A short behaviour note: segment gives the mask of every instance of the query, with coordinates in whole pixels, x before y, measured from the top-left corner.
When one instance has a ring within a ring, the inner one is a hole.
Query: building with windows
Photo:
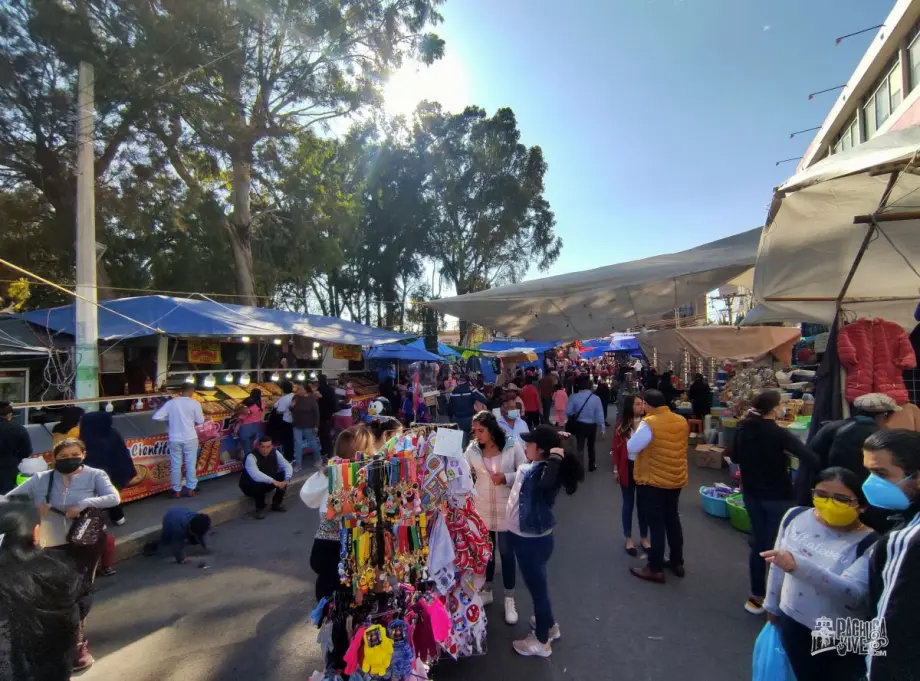
[[[920,123],[920,0],[897,0],[894,7],[840,94],[820,129],[801,160],[797,170],[802,170],[831,154],[847,150],[885,132],[901,129]]]

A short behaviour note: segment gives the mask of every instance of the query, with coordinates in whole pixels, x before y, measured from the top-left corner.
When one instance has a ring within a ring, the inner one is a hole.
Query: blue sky
[[[467,100],[490,111],[509,105],[516,112],[524,143],[541,145],[549,164],[546,195],[555,212],[564,247],[551,275],[680,250],[757,226],[763,222],[773,188],[794,172],[795,162],[775,167],[776,160],[802,155],[813,132],[790,140],[789,132],[821,125],[837,93],[806,99],[810,92],[845,83],[876,33],[872,32],[835,45],[835,37],[882,23],[893,6],[893,0],[577,0],[448,0],[442,11],[446,21],[436,30],[445,38],[448,58],[462,64]],[[546,276],[531,270],[529,277]]]

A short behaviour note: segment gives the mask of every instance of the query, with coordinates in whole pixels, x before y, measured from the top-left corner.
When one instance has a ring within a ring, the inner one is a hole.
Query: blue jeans
[[[314,464],[318,467],[322,464],[322,458],[321,449],[318,437],[313,428],[301,428],[293,427],[294,449],[294,464],[298,467],[302,467],[303,454],[305,446],[309,446],[313,453]]]
[[[493,552],[486,571],[486,581],[489,585],[493,582],[496,565],[496,557],[501,556],[501,564],[502,578],[505,596],[513,596],[516,583],[516,562],[513,550],[511,545],[510,532],[505,531],[495,532],[490,530],[489,534],[493,544]]]
[[[547,563],[552,554],[554,546],[554,538],[552,534],[538,537],[525,537],[509,532],[508,535],[525,584],[532,597],[536,623],[535,634],[540,643],[547,643],[549,636],[549,631],[555,624],[548,591],[547,572]]]
[[[750,519],[752,531],[752,535],[749,541],[750,545],[749,567],[751,590],[751,596],[760,599],[765,598],[767,573],[765,561],[759,553],[772,549],[775,544],[782,518],[792,505],[792,501],[782,500],[761,500],[749,494],[744,494],[744,503]]]
[[[196,469],[199,444],[198,439],[183,442],[169,441],[169,447],[171,478],[171,487],[174,492],[180,492],[182,488],[182,467],[184,462],[185,468],[186,487],[190,490],[196,490],[198,482]]]
[[[262,423],[249,423],[240,426],[238,434],[238,439],[243,451],[244,457],[253,450],[256,437],[262,433]]]
[[[636,512],[640,536],[643,539],[648,538],[648,525],[642,505],[636,503],[637,491],[636,485],[633,478],[634,468],[634,461],[628,461],[628,473],[630,482],[627,487],[621,487],[623,497],[622,504],[622,522],[625,539],[630,539],[632,536],[632,519],[634,507]]]

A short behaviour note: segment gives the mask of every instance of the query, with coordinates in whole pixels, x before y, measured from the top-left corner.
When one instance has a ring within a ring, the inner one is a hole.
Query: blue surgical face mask
[[[861,487],[869,504],[874,507],[891,510],[904,510],[910,506],[910,499],[900,486],[904,482],[912,478],[914,474],[907,476],[897,483],[886,480],[875,474],[870,474]]]
[[[507,417],[512,420],[514,420],[518,419],[520,415],[520,411],[516,409],[512,410],[507,411]]]

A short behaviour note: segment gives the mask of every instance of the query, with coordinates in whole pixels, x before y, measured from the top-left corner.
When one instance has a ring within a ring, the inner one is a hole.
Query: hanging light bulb
[[[241,340],[243,343],[249,343],[250,341],[250,337],[248,336],[243,336],[242,335]]]
[[[225,384],[226,383],[232,383],[234,380],[233,374],[228,372],[224,377]]]
[[[306,374],[302,371],[297,374],[296,380],[297,378],[297,381],[302,382],[307,379],[306,378]]]
[[[114,411],[114,407],[113,403],[110,401],[106,403],[105,410],[107,413],[111,413]]]
[[[215,387],[216,383],[216,379],[213,374],[209,374],[204,378],[203,384],[205,388],[211,388]]]
[[[277,371],[271,374],[270,380],[273,382],[277,382],[280,380],[280,376]]]
[[[193,374],[188,374],[190,375],[187,375],[184,381],[187,384],[195,385],[195,378]]]
[[[144,407],[144,403],[142,399],[139,399],[135,402],[134,407],[136,411],[142,411]]]
[[[274,345],[281,345],[282,343],[282,339],[280,338],[274,338],[272,342],[273,342]]]
[[[293,376],[292,372],[291,371],[287,371],[285,374],[285,378],[287,379],[291,379]]]
[[[316,380],[317,378],[317,373],[316,371],[312,371],[310,374],[310,378],[313,380]]]
[[[250,384],[250,375],[245,373],[240,375],[238,382],[240,386],[246,386]]]

